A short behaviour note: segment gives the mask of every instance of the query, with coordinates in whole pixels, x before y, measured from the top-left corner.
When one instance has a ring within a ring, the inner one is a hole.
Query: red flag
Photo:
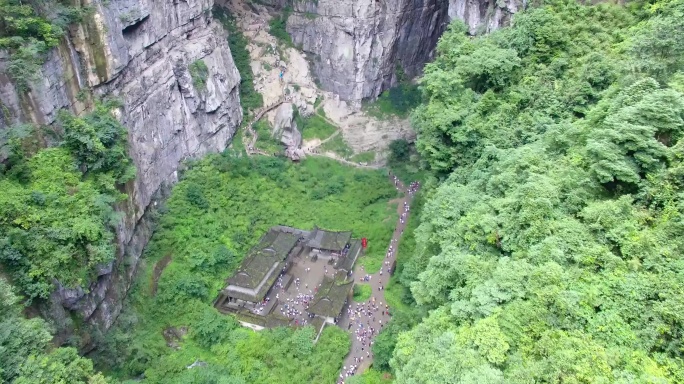
[[[367,247],[367,238],[363,237],[365,238],[362,238],[362,247],[365,248]]]

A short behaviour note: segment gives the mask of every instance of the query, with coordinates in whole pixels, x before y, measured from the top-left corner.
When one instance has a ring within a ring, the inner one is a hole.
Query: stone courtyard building
[[[220,291],[214,305],[223,313],[234,313],[242,324],[257,329],[278,326],[317,323],[322,327],[323,323],[335,324],[349,300],[354,282],[351,276],[354,265],[362,249],[360,240],[352,238],[352,231],[333,232],[314,227],[310,232],[286,226],[273,226],[248,253],[236,271],[227,281],[226,287]]]

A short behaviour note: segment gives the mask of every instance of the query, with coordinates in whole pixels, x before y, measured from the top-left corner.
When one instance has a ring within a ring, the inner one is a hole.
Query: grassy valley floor
[[[102,368],[121,378],[144,377],[147,383],[320,383],[333,382],[350,345],[349,335],[337,327],[326,327],[318,342],[313,344],[314,330],[308,327],[295,330],[284,328],[256,332],[238,326],[232,317],[219,314],[212,306],[212,301],[247,251],[271,225],[283,224],[306,229],[315,225],[332,230],[354,230],[354,237],[367,237],[369,241],[367,252],[359,261],[368,270],[377,270],[380,266],[396,220],[396,208],[387,202],[397,194],[383,171],[368,171],[345,166],[328,159],[309,159],[297,165],[277,158],[243,157],[227,152],[221,155],[211,155],[191,165],[173,191],[160,217],[158,227],[145,253],[145,265],[129,299],[128,309],[120,318],[115,330],[108,334],[96,359]],[[185,368],[195,362],[207,363],[190,369]]]

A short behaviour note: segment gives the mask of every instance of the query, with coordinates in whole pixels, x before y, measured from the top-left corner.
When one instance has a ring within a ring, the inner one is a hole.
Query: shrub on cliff
[[[97,268],[114,259],[114,229],[120,219],[120,214],[114,211],[112,205],[126,197],[116,188],[134,176],[135,170],[126,154],[126,131],[112,115],[106,104],[100,104],[91,113],[79,118],[62,111],[59,119],[64,135],[63,143],[58,147],[40,149],[30,142],[41,133],[10,137],[12,163],[0,176],[0,249],[0,264],[30,301],[33,297],[47,298],[55,288],[54,280],[68,287],[86,287],[95,278]]]
[[[235,24],[231,15],[226,12],[223,8],[217,6],[212,10],[213,15],[223,26],[229,32],[228,41],[232,56],[241,78],[240,83],[240,101],[243,108],[247,110],[255,110],[263,105],[263,99],[261,94],[255,91],[253,81],[253,75],[249,53],[246,48],[247,46],[247,41]]]

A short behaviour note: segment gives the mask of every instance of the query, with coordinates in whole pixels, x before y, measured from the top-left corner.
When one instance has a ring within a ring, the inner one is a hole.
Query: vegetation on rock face
[[[206,90],[206,85],[208,78],[209,72],[208,68],[206,64],[203,60],[199,59],[191,63],[188,67],[192,80],[193,85],[196,90],[200,92]]]
[[[273,17],[269,22],[269,33],[276,38],[280,42],[288,46],[292,46],[293,44],[291,38],[289,34],[286,30],[287,21],[293,10],[289,7],[285,7],[278,16]]]
[[[24,132],[9,137],[6,152],[7,158],[3,172],[0,176],[0,246],[0,262],[4,270],[9,273],[13,281],[28,298],[46,298],[55,289],[54,280],[68,287],[85,287],[91,281],[98,267],[114,259],[114,229],[121,217],[113,210],[113,204],[126,197],[115,187],[133,178],[135,170],[126,154],[126,131],[110,112],[113,104],[99,104],[93,112],[79,118],[64,112],[60,114],[59,121],[63,134],[60,147],[43,148],[33,140],[37,135]]]
[[[418,129],[417,145],[428,168],[443,181],[427,197],[420,225],[415,231],[416,249],[402,272],[401,284],[409,287],[417,304],[431,313],[409,331],[399,332],[390,363],[398,383],[530,383],[587,383],[684,382],[681,339],[684,333],[683,254],[682,136],[684,132],[684,38],[684,2],[677,0],[626,8],[606,4],[586,6],[569,1],[553,1],[515,16],[513,26],[482,37],[468,38],[463,27],[454,23],[439,41],[436,60],[426,66],[422,87],[426,101],[412,117]],[[387,347],[381,335],[373,349]]]
[[[240,102],[242,107],[246,110],[255,110],[263,105],[262,95],[255,91],[253,81],[253,72],[250,64],[251,60],[247,48],[247,41],[235,24],[234,19],[222,7],[214,7],[212,12],[214,17],[219,21],[228,32],[228,41],[232,56],[241,78],[240,83]]]
[[[47,54],[50,49],[57,46],[64,34],[65,29],[70,23],[80,20],[88,9],[72,6],[62,1],[46,2],[11,0],[1,0],[0,5],[0,49],[6,49],[9,53],[9,59],[8,72],[21,92],[25,92],[28,88],[30,83],[36,79]]]
[[[303,140],[319,139],[323,140],[329,137],[338,130],[336,127],[328,122],[322,117],[315,114],[303,119],[298,113],[295,117],[295,121],[297,124],[297,128],[301,131]]]
[[[220,155],[210,155],[192,165],[175,187],[145,254],[145,268],[129,297],[131,301],[115,328],[99,344],[103,346],[96,359],[104,367],[122,377],[135,377],[145,372],[145,382],[160,383],[215,382],[216,377],[247,383],[321,383],[334,381],[349,347],[349,336],[338,327],[327,327],[316,344],[312,344],[313,328],[298,329],[281,328],[257,332],[238,326],[232,317],[218,314],[211,303],[244,255],[272,225],[282,224],[307,229],[315,225],[332,230],[353,230],[356,236],[369,238],[368,249],[359,262],[381,264],[396,220],[396,207],[387,203],[397,193],[382,171],[367,171],[344,166],[328,159],[314,158],[295,165],[285,159],[258,156],[247,157],[228,151]],[[162,333],[165,328],[189,326],[188,335],[174,342],[181,346],[177,351],[168,347]],[[155,263],[167,256],[172,260],[158,279],[155,296],[151,287]],[[185,369],[198,359],[207,363],[206,367]]]
[[[393,116],[404,118],[408,117],[411,111],[419,105],[421,101],[421,92],[416,85],[404,81],[384,92],[374,102],[366,104],[364,109],[369,115],[381,118],[387,118]]]
[[[79,384],[103,384],[109,382],[100,374],[94,372],[92,362],[87,359],[80,357],[74,348],[60,348],[52,349],[50,328],[46,322],[39,318],[25,319],[21,313],[21,307],[18,296],[11,286],[4,278],[0,276],[0,382],[30,384],[74,383]]]
[[[279,142],[281,141],[273,137],[273,131],[267,120],[264,118],[254,124],[253,127],[254,130],[257,134],[257,140],[255,144],[256,148],[260,150],[264,151],[269,154],[280,154],[284,152],[284,145]]]

